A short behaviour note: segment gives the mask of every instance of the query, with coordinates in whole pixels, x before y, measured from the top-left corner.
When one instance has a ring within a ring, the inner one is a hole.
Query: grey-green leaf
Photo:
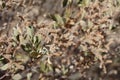
[[[21,80],[22,78],[23,77],[19,74],[15,74],[12,78],[14,80]]]
[[[11,63],[8,63],[6,64],[1,67],[0,68],[2,70],[7,70],[11,65]]]

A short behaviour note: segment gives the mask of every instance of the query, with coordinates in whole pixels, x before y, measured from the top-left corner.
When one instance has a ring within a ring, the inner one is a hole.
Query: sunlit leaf
[[[66,9],[64,15],[64,19],[65,17],[64,22],[67,22],[69,19],[71,15],[71,10],[70,9]]]
[[[33,26],[29,26],[28,28],[27,26],[27,33],[25,33],[29,36],[28,37],[32,38],[34,34],[34,30]]]
[[[57,21],[55,22],[59,25],[64,25],[64,21],[62,17],[58,14],[53,14],[55,15],[51,15],[51,18],[55,21]]]
[[[62,73],[65,75],[68,71],[68,69],[64,67],[66,66],[62,65]]]
[[[13,36],[16,38],[19,34],[19,33],[17,29],[18,28],[13,28]]]
[[[32,74],[33,73],[28,73],[27,76],[27,80],[31,80]]]
[[[8,63],[6,64],[1,67],[0,68],[2,70],[7,70],[9,67],[10,69],[11,63]]]
[[[78,0],[79,7],[80,6],[88,6],[91,0]]]
[[[14,80],[21,80],[22,78],[22,76],[18,73],[19,74],[15,74],[12,78]]]
[[[16,53],[15,57],[17,61],[23,61],[21,62],[25,63],[29,61],[29,57],[27,55],[20,53]]]

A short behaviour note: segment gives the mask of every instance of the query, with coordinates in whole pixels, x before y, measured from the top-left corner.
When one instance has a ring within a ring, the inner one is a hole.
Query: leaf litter
[[[119,4],[120,4],[118,0],[114,1],[109,0],[105,0],[101,1],[101,0],[88,1],[84,0],[80,2],[79,0],[74,2],[73,0],[58,0],[58,2],[54,0],[29,0],[31,1],[26,0],[22,0],[16,1],[11,0],[9,1],[1,1],[2,4],[0,8],[1,11],[0,16],[1,29],[0,30],[0,70],[0,79],[3,80],[12,80],[10,79],[19,80],[76,80],[92,80],[90,79],[99,80],[108,80],[106,79],[113,80],[119,80],[120,68],[119,70],[120,60],[120,43],[119,30],[120,32],[119,25],[119,18],[115,17],[117,16],[119,17],[120,12],[115,12],[114,9],[118,10]],[[52,8],[54,5],[53,12],[50,4],[49,6],[48,4],[55,2],[57,3],[52,4]],[[64,5],[58,5],[64,7],[56,7],[59,2]],[[59,9],[59,8],[61,8],[61,13]]]

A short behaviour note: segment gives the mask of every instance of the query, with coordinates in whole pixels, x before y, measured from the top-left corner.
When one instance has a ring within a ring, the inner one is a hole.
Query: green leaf
[[[78,4],[82,4],[83,0],[78,0],[77,3]]]
[[[34,36],[33,39],[33,43],[36,43],[38,40],[37,36]]]
[[[64,25],[64,21],[62,17],[58,14],[54,14],[53,16],[52,14],[52,18],[55,22],[56,21],[57,24],[60,25]]]
[[[31,40],[34,34],[34,30],[33,26],[29,26],[28,28],[27,26],[27,33],[26,33],[29,38],[30,36]]]
[[[63,0],[63,5],[61,6],[66,7],[67,6],[68,0]]]
[[[66,23],[69,19],[71,15],[71,10],[70,9],[66,9],[64,13],[64,22]]]
[[[29,61],[30,57],[28,55],[24,54],[22,54],[22,51],[21,53],[17,53],[15,56],[16,61],[21,61],[23,63],[27,63]]]
[[[26,45],[21,45],[21,48],[25,51],[26,51],[25,46]]]
[[[4,3],[2,3],[2,7],[5,8],[6,6],[6,4]]]
[[[67,67],[66,69],[64,65],[62,65],[62,69],[61,69],[63,74],[65,75],[68,71]]]
[[[37,58],[38,54],[38,52],[36,51],[32,51],[31,50],[30,55],[32,58]]]
[[[0,61],[4,60],[4,57],[0,56]]]
[[[17,41],[19,41],[20,43],[20,38],[19,33],[16,37]]]
[[[33,41],[35,45],[41,42],[40,36],[34,36],[33,39]]]
[[[2,70],[7,70],[9,67],[10,69],[11,63],[8,63],[6,64],[1,67],[0,68]]]
[[[23,45],[22,43],[21,48],[26,52],[30,52],[32,50],[30,44],[27,44]]]
[[[47,54],[48,52],[47,48],[43,47],[41,51],[42,54]]]
[[[55,16],[56,15],[50,15],[50,17],[53,21],[57,21],[57,20]]]
[[[24,39],[24,37],[23,36],[19,36],[20,42],[20,44],[26,44],[28,41],[28,39]]]
[[[22,76],[18,73],[19,74],[15,74],[12,78],[14,80],[21,80],[22,78]]]
[[[45,65],[42,61],[40,64],[40,70],[44,72],[45,72]]]
[[[16,36],[20,35],[19,34],[18,30],[16,29],[18,28],[13,28],[13,35],[16,39]]]
[[[31,71],[30,73],[27,73],[27,80],[31,80],[32,75]]]
[[[80,5],[77,6],[88,6],[91,1],[92,0],[79,0],[76,2]]]

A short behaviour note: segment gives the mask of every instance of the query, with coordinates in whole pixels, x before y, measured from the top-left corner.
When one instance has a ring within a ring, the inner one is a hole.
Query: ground
[[[61,0],[5,0],[0,2],[0,80],[120,80],[120,34],[120,11],[119,13],[120,7],[120,1],[118,0]]]

